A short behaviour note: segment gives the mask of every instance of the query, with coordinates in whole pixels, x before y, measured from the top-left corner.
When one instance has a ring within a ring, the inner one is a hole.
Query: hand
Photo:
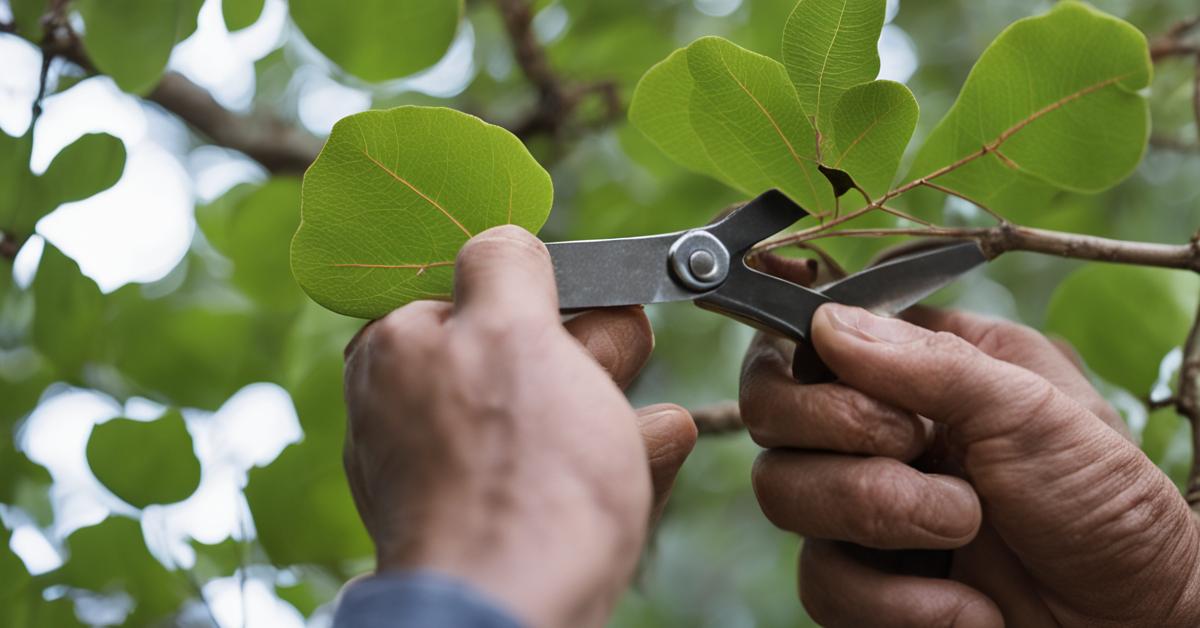
[[[790,380],[790,346],[760,336],[746,357],[741,390],[742,414],[755,440],[767,449],[756,462],[752,480],[763,511],[774,524],[807,537],[799,564],[800,598],[816,622],[832,626],[1174,626],[1200,626],[1200,540],[1196,519],[1172,483],[1132,443],[1119,416],[1089,384],[1070,354],[1029,328],[961,313],[919,310],[909,322],[877,317],[857,308],[827,304],[816,313],[811,337],[818,352],[840,379],[840,383],[800,386]]]
[[[346,389],[349,417],[344,461],[359,513],[376,544],[378,570],[431,569],[463,579],[503,603],[531,626],[600,625],[634,571],[653,514],[661,511],[677,470],[695,443],[696,429],[687,412],[673,405],[656,406],[634,412],[618,387],[632,381],[654,346],[649,324],[640,309],[592,312],[560,325],[553,273],[547,251],[537,239],[517,227],[502,227],[480,234],[463,248],[456,263],[455,303],[415,302],[366,327],[347,350]]]

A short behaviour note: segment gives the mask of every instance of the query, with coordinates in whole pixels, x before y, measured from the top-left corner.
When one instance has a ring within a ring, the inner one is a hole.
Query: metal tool
[[[882,315],[895,315],[989,260],[975,242],[957,242],[889,260],[816,291],[758,271],[746,264],[746,258],[752,247],[810,214],[777,190],[768,192],[712,224],[697,229],[653,236],[552,243],[547,245],[553,262],[561,308],[566,311],[690,300],[701,307],[798,342],[792,371],[798,380],[809,383],[830,380],[831,374],[807,342],[813,315],[819,306],[831,301],[865,308]]]

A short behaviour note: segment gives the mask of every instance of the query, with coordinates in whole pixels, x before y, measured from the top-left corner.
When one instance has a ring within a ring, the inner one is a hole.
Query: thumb
[[[697,440],[697,429],[689,411],[672,404],[660,404],[638,409],[637,422],[646,449],[651,476],[654,499],[651,512],[650,526],[655,525],[661,517],[680,467],[691,452]]]
[[[557,292],[549,253],[543,243],[527,231],[517,226],[505,225],[488,230],[475,236],[463,246],[456,259],[454,293],[456,313],[487,319],[509,319],[522,318],[545,325],[556,324],[558,320]]]
[[[812,343],[821,357],[843,382],[892,405],[909,410],[952,428],[957,441],[964,445],[998,437],[1020,449],[1060,450],[1065,443],[1045,438],[1068,435],[1089,418],[1084,410],[1043,377],[1017,365],[991,357],[961,337],[947,332],[934,332],[898,319],[879,317],[862,309],[829,303],[821,307],[813,318]]]

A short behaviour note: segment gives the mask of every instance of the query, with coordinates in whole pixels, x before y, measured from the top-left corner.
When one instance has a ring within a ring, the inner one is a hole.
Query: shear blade
[[[821,293],[836,302],[863,308],[883,316],[894,316],[950,284],[967,272],[989,261],[976,242],[963,242],[895,259],[853,275],[822,289]]]

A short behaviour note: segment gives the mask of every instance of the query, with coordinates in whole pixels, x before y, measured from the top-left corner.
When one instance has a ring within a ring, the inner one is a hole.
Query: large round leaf
[[[292,18],[307,38],[322,52],[346,71],[368,81],[382,81],[406,76],[430,66],[443,56],[453,40],[462,12],[462,0],[361,0],[352,5],[326,0],[291,0],[290,7]]]
[[[99,425],[94,428],[87,445],[87,460],[94,474],[106,487],[123,500],[136,507],[143,508],[152,504],[167,504],[184,500],[198,488],[201,474],[200,464],[194,453],[193,445],[182,416],[176,410],[150,422],[144,422],[127,419],[115,419]]]
[[[1046,15],[1024,19],[1010,26],[990,45],[973,68],[955,105],[932,133],[912,166],[912,178],[929,175],[979,152],[985,144],[998,149],[939,177],[938,183],[989,204],[996,211],[1045,201],[1046,186],[1079,191],[1101,191],[1116,184],[1133,171],[1145,150],[1149,129],[1148,104],[1141,90],[1149,86],[1152,70],[1146,37],[1133,26],[1077,1],[1060,2]]]
[[[291,248],[293,274],[310,297],[327,308],[355,317],[376,318],[415,299],[449,299],[452,286],[452,267],[458,249],[473,235],[496,225],[516,224],[536,233],[547,218],[554,197],[550,178],[516,137],[505,130],[465,114],[442,108],[403,107],[386,111],[370,111],[345,118],[336,125],[323,151],[304,177],[302,193],[302,221]]]

